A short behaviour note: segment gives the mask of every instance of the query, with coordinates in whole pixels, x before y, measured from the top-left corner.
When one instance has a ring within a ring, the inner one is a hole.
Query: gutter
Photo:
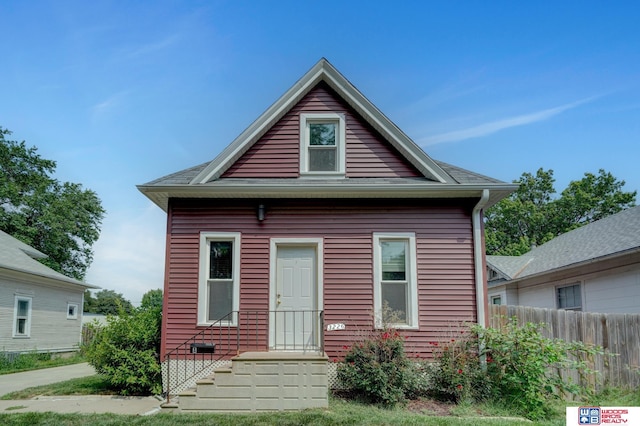
[[[483,258],[484,250],[482,238],[482,233],[481,212],[488,202],[490,193],[488,189],[483,189],[481,198],[473,209],[472,214],[473,237],[476,291],[477,322],[481,327],[487,327],[486,310],[485,290],[484,279]]]

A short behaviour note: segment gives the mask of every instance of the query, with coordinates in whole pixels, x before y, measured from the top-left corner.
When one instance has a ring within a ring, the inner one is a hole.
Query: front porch
[[[186,410],[227,411],[263,411],[296,409],[326,406],[328,385],[328,359],[324,351],[323,312],[316,310],[261,311],[233,311],[190,338],[166,354],[162,363],[163,388],[167,398],[164,407],[180,411]]]
[[[324,353],[302,352],[245,352],[224,362],[223,366],[215,368],[205,377],[195,381],[195,386],[179,392],[177,397],[163,405],[163,409],[181,412],[250,412],[296,410],[328,406],[328,358]]]

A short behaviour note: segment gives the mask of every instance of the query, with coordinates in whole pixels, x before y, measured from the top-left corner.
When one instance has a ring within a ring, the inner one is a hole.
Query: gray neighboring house
[[[36,260],[47,256],[0,230],[0,352],[23,352],[27,351],[50,352],[68,352],[77,350],[81,339],[83,299],[84,291],[89,288],[94,289],[98,287],[84,283],[59,273]]]
[[[493,304],[516,305],[606,313],[640,313],[640,206],[623,211],[561,235],[521,256],[487,256],[488,282],[488,302]]]

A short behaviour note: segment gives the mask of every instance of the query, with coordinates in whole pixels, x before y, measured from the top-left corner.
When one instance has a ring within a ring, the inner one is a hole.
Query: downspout
[[[481,214],[482,210],[489,200],[489,189],[483,189],[481,198],[474,208],[472,212],[473,240],[474,248],[474,260],[475,268],[477,320],[478,324],[483,327],[487,327],[486,318],[486,307],[483,263],[484,246],[483,248]]]
[[[486,328],[487,324],[486,317],[486,309],[484,277],[484,266],[483,257],[484,251],[482,233],[481,213],[489,198],[489,189],[483,189],[481,197],[472,212],[473,239],[475,271],[476,289],[477,322],[481,328]],[[478,350],[480,355],[480,364],[482,369],[486,369],[486,359],[484,341],[480,337]]]

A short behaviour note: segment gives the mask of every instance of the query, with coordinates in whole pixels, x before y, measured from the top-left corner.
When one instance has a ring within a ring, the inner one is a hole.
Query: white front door
[[[317,340],[319,323],[319,314],[317,304],[317,265],[316,246],[295,246],[277,245],[275,287],[272,292],[274,311],[271,320],[272,339],[271,347],[277,350],[291,350],[302,351],[318,348]]]

